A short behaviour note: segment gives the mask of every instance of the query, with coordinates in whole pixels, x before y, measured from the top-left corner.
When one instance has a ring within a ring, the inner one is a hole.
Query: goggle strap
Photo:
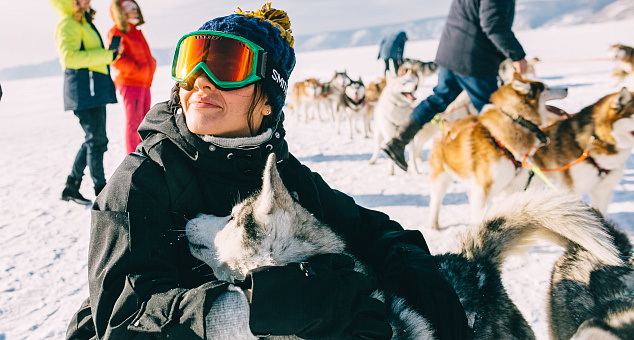
[[[265,73],[263,78],[262,78],[265,83],[270,86],[279,94],[285,97],[287,93],[288,85],[288,77],[282,69],[273,59],[269,59],[266,52],[260,51],[259,59],[260,57],[262,61],[261,65],[265,65]],[[259,73],[263,70],[258,70]]]

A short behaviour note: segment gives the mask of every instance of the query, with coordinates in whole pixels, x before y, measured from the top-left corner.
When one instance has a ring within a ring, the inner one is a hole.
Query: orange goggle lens
[[[224,36],[200,34],[196,34],[183,39],[178,47],[178,56],[173,68],[173,72],[172,76],[179,81],[186,81],[200,63],[204,63],[209,71],[216,81],[232,83],[245,81],[255,71],[254,62],[254,51],[242,41]]]

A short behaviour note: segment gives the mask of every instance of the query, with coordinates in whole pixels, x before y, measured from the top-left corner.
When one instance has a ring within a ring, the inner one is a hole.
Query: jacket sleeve
[[[138,73],[140,68],[138,61],[131,57],[129,50],[128,43],[129,45],[128,37],[124,34],[115,34],[112,29],[107,35],[108,45],[112,40],[112,36],[116,35],[121,37],[121,46],[124,48],[121,54],[111,65],[120,72],[121,72],[127,75]]]
[[[179,260],[184,252],[189,253],[186,242],[179,242],[179,235],[170,212],[168,191],[161,168],[148,159],[133,154],[127,156],[115,173],[93,207],[89,251],[89,286],[92,314],[97,336],[101,339],[152,339],[158,336],[171,336],[176,339],[205,339],[205,318],[214,300],[227,289],[227,282],[212,281],[193,288],[186,288],[179,279]]]
[[[422,234],[414,230],[405,230],[396,222],[383,213],[358,206],[351,197],[330,188],[316,173],[315,178],[324,211],[324,221],[334,227],[346,240],[351,252],[359,257],[364,263],[369,264],[377,276],[379,286],[403,298],[434,325],[439,339],[469,339],[471,335],[464,310],[455,291],[439,270]]]
[[[57,29],[57,47],[60,56],[67,68],[78,69],[110,64],[113,60],[113,52],[102,48],[86,50],[80,50],[82,42],[82,27],[71,19],[67,19],[61,21]]]
[[[526,55],[520,43],[517,39],[512,31],[512,27],[515,8],[515,1],[503,0],[482,0],[480,7],[480,24],[484,32],[489,39],[503,55],[515,61],[523,59]]]

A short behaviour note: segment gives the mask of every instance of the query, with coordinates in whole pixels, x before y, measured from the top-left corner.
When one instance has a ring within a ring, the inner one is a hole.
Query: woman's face
[[[84,10],[88,10],[90,7],[90,0],[76,0],[76,2],[79,8]]]
[[[128,20],[129,19],[137,18],[139,17],[138,10],[137,6],[130,2],[130,5],[123,6],[122,10]]]
[[[248,123],[248,111],[253,101],[255,85],[250,85],[243,88],[227,91],[218,90],[206,75],[201,75],[194,81],[194,87],[190,92],[180,88],[179,93],[188,128],[192,133],[203,135],[211,135],[219,137],[250,137],[251,133]],[[263,117],[270,114],[271,107],[267,105],[257,105],[252,115],[251,127],[255,131],[259,130]]]

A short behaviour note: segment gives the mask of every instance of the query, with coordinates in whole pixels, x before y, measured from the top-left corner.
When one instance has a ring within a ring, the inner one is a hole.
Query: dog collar
[[[517,118],[513,116],[504,110],[500,108],[500,111],[506,115],[510,118],[516,123],[523,127],[527,128],[530,131],[536,134],[536,136],[544,146],[545,145],[549,144],[549,138],[537,125],[530,121],[519,115],[518,114]]]

